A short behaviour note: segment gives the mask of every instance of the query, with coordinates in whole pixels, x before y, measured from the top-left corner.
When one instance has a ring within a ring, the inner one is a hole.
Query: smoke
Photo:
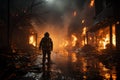
[[[72,34],[76,34],[76,36],[80,36],[81,31],[82,33],[82,28],[85,27],[91,28],[90,27],[92,26],[94,19],[93,19],[95,15],[94,12],[94,7],[90,7],[89,3],[90,5],[90,1],[88,0],[87,1],[86,0],[82,6],[74,6],[77,7],[73,10],[76,11],[76,16],[73,17],[71,21],[70,26],[68,28],[68,35],[70,36]],[[82,21],[83,20],[86,22],[82,23]],[[80,7],[82,8],[79,8]]]
[[[35,30],[38,34],[38,43],[39,43],[41,39],[44,35],[45,32],[49,32],[50,33],[50,37],[52,38],[54,45],[54,50],[59,50],[61,47],[60,46],[64,41],[65,40],[67,39],[68,29],[70,22],[70,17],[65,14],[65,15],[62,16],[62,20],[60,24],[60,22],[55,22],[53,23],[49,22],[45,24],[39,25],[38,25],[33,19],[31,23]]]
[[[47,22],[46,20],[45,24],[40,24],[34,20],[32,20],[32,24],[35,30],[37,31],[38,35],[38,43],[39,43],[41,39],[44,35],[45,32],[49,32],[50,34],[50,36],[53,40],[54,44],[54,48],[55,50],[59,50],[60,48],[59,44],[60,45],[65,40],[70,39],[72,34],[75,34],[78,38],[78,40],[81,32],[82,32],[82,28],[86,26],[86,27],[90,27],[92,25],[93,21],[94,13],[93,15],[94,8],[90,8],[89,5],[89,1],[87,1],[80,5],[76,4],[78,2],[72,1],[70,2],[67,0],[64,2],[63,0],[63,2],[59,0],[57,0],[52,3],[51,4],[53,4],[55,5],[50,5],[50,4],[49,2],[49,5],[47,5],[52,7],[48,8],[52,10],[51,11],[47,17]],[[85,21],[84,25],[81,23],[84,18]],[[76,16],[73,15],[73,12],[76,11]]]

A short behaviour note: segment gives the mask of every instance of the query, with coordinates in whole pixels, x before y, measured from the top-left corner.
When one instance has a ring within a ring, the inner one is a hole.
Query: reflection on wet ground
[[[42,55],[38,55],[36,60],[30,70],[28,70],[28,72],[23,76],[21,76],[23,77],[16,80],[116,80],[117,76],[116,75],[116,69],[114,65],[111,69],[106,68],[106,67],[103,63],[99,61],[97,57],[93,55],[85,56],[87,55],[82,55],[81,53],[69,52],[67,56],[58,52],[59,53],[52,53],[52,60],[51,64],[46,63],[45,65],[40,64],[42,63]]]

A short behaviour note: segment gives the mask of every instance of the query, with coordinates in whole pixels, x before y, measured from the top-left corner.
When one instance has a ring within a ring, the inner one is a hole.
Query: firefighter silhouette
[[[51,52],[53,49],[53,44],[52,39],[48,36],[50,36],[48,32],[47,31],[44,35],[44,36],[41,40],[39,45],[39,49],[42,50],[43,57],[42,60],[43,65],[45,64],[46,58],[49,64],[51,61]],[[47,59],[46,57],[47,55]]]

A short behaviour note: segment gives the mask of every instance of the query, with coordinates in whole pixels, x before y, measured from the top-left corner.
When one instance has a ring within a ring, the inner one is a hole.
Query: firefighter
[[[49,64],[51,61],[51,52],[53,49],[53,44],[52,39],[48,36],[50,36],[48,32],[47,31],[44,35],[44,36],[41,40],[39,46],[39,50],[42,50],[43,56],[42,60],[43,66],[45,63],[46,57],[47,55],[47,60]]]

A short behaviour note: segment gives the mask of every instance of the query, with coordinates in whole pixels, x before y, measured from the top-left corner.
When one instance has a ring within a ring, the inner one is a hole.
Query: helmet
[[[49,37],[49,33],[47,31],[44,35],[45,37]]]

